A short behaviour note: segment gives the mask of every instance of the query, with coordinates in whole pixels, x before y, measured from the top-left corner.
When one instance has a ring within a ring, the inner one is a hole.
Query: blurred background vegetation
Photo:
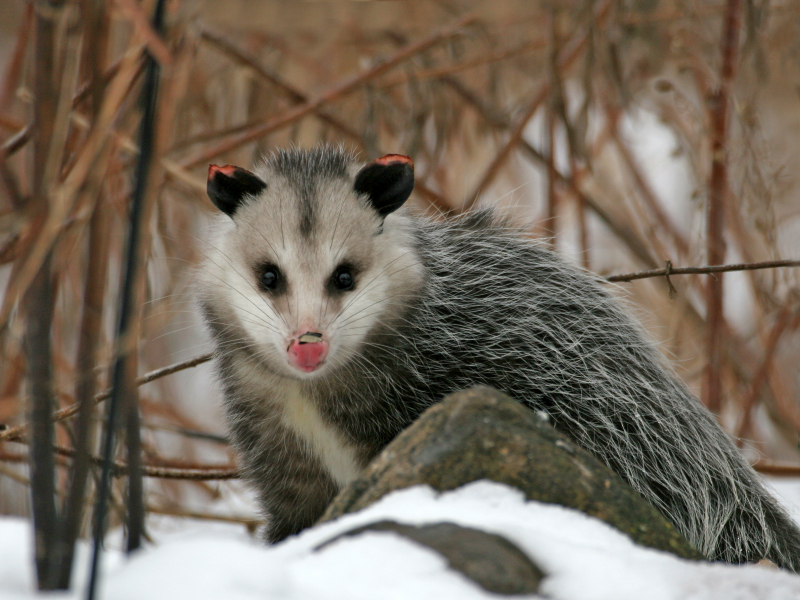
[[[193,268],[203,256],[205,229],[215,212],[204,191],[208,163],[248,166],[276,147],[337,143],[357,151],[365,160],[386,153],[405,153],[415,160],[418,182],[411,204],[439,220],[481,206],[497,206],[579,265],[605,276],[659,268],[800,258],[800,0],[480,0],[317,2],[265,0],[171,0],[163,36],[150,27],[153,0],[5,0],[0,12],[0,425],[0,514],[30,515],[30,444],[37,432],[50,427],[40,412],[60,410],[53,436],[56,506],[66,516],[77,467],[76,444],[89,448],[85,505],[92,501],[105,391],[116,346],[114,336],[142,114],[140,99],[146,51],[158,61],[160,77],[137,291],[133,371],[139,375],[200,356],[196,364],[138,387],[146,509],[151,523],[163,515],[259,523],[235,478],[235,459],[227,447],[218,394],[207,358],[210,348],[191,302]],[[776,268],[725,274],[661,277],[608,286],[628,302],[674,368],[718,416],[752,462],[765,471],[800,475],[800,287],[798,268]],[[120,450],[112,495],[112,525],[124,522],[127,456]],[[75,511],[79,533],[88,530],[89,510]],[[83,399],[86,429],[78,431],[75,405]]]

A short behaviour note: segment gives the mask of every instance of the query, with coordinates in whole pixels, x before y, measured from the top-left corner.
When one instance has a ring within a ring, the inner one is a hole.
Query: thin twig
[[[476,68],[523,54],[548,48],[547,40],[541,39],[525,42],[513,48],[494,52],[469,61],[460,62],[449,65],[421,70],[410,73],[402,73],[386,79],[379,84],[381,88],[388,88],[396,85],[408,83],[412,77],[417,82],[427,79],[442,79],[453,74]]]
[[[85,99],[94,94],[94,85],[91,80],[78,88],[73,100],[73,107],[80,105]],[[102,83],[104,88],[116,75],[125,59],[124,55],[103,72],[103,78]],[[136,49],[136,53],[142,56],[142,60],[140,60],[137,75],[134,79],[138,79],[138,74],[143,72],[145,61],[143,60],[144,56],[144,51],[145,45],[143,44]]]
[[[235,469],[235,465],[212,465],[177,459],[168,459],[155,456],[142,465],[149,467],[158,468],[195,470],[206,470]],[[56,456],[67,459],[74,460],[78,453],[75,448],[61,444],[52,444],[51,450]],[[0,451],[0,461],[4,460],[8,462],[21,462],[20,457],[29,456],[29,454]],[[112,468],[127,474],[127,463],[123,461],[113,461]],[[89,461],[96,466],[101,466],[103,462],[102,457],[89,453]],[[30,446],[30,440],[26,439],[16,440],[15,443]]]
[[[260,77],[286,92],[292,102],[296,104],[304,104],[309,102],[309,96],[297,88],[285,81],[278,75],[262,66],[255,58],[242,51],[219,34],[204,29],[201,37],[229,56],[253,70]],[[363,136],[338,119],[330,115],[320,108],[316,108],[312,111],[321,120],[355,141],[363,147],[367,147]],[[447,215],[452,214],[453,208],[449,201],[441,195],[417,181],[415,188],[416,192],[432,204],[441,212]]]
[[[219,34],[204,29],[201,34],[201,38],[210,43],[218,49],[242,64],[248,67],[261,78],[286,92],[293,104],[304,104],[309,102],[309,97],[304,93],[284,80],[277,74],[264,67],[258,60],[244,52]],[[346,136],[363,144],[360,134],[344,123],[329,114],[320,108],[315,108],[313,113],[322,121],[332,126]]]
[[[580,182],[586,171],[578,172],[569,176],[556,169],[555,174],[560,182],[568,187],[581,203],[591,210],[631,251],[644,265],[655,267],[657,263],[651,257],[646,246],[636,233],[580,188]],[[495,108],[487,103],[455,77],[447,77],[442,80],[472,106],[473,106],[485,121],[493,127],[508,129],[511,125],[510,119]],[[529,160],[546,168],[548,158],[523,138],[519,144]],[[604,139],[608,136],[600,135]]]
[[[475,16],[469,15],[458,20],[454,23],[400,50],[388,59],[361,73],[353,76],[334,86],[316,98],[284,113],[270,120],[207,149],[181,163],[186,168],[207,162],[221,154],[237,148],[282,127],[295,122],[330,102],[334,101],[351,92],[365,83],[381,75],[406,60],[428,49],[439,42],[456,34],[462,29],[476,20]]]
[[[143,476],[157,478],[192,479],[226,479],[239,477],[239,470],[233,466],[209,465],[192,463],[176,460],[159,460],[157,464],[150,463],[141,465]],[[123,461],[113,461],[111,467],[113,476],[118,477],[129,475],[129,465]],[[74,459],[75,453],[74,449],[59,445],[55,445],[54,450],[57,454]],[[92,456],[91,461],[97,466],[101,466],[103,462],[102,457]]]
[[[171,374],[206,363],[213,358],[213,353],[209,353],[191,359],[152,371],[141,377],[136,380],[136,385],[140,386]],[[12,441],[19,437],[23,436],[29,428],[29,424],[24,423],[18,426],[10,427],[3,431],[0,431],[0,442],[7,441]],[[77,413],[80,406],[76,403],[62,409],[54,412],[51,417],[53,421],[58,421],[72,416]],[[111,388],[94,396],[96,404],[105,400],[111,395]]]
[[[611,276],[605,279],[610,282],[624,282],[642,279],[669,275],[702,274],[710,274],[735,271],[744,271],[786,267],[796,267],[800,266],[800,260],[780,260],[755,263],[734,264],[722,265],[714,265],[699,267],[675,267],[649,270],[640,272]]]
[[[5,466],[5,465],[0,464],[0,475],[7,477],[25,486],[30,486],[30,479],[18,473],[14,470]]]
[[[486,189],[492,182],[511,153],[519,144],[526,126],[529,121],[550,92],[550,83],[545,83],[531,101],[513,129],[509,138],[497,154],[472,193],[467,197],[462,210],[465,212],[470,210],[477,201],[481,191]],[[559,54],[557,61],[557,69],[566,70],[578,59],[588,43],[588,31],[584,31],[572,38]],[[594,18],[597,23],[604,22],[614,1],[606,0],[596,12]]]
[[[770,406],[776,414],[776,422],[788,424],[794,431],[800,431],[800,412],[794,394],[791,394],[786,390],[783,382],[779,376],[781,374],[775,369],[770,369],[768,373],[769,385],[768,383],[769,395],[765,395],[765,400],[771,401]]]
[[[564,129],[567,148],[568,165],[570,176],[574,179],[578,172],[578,150],[580,142],[574,126],[568,114],[567,103],[564,92],[564,84],[559,70],[554,68],[551,76],[553,83],[558,117]],[[582,195],[573,193],[577,218],[578,234],[580,245],[581,264],[586,270],[590,268],[589,239],[586,218],[586,203],[582,200]],[[584,73],[587,74],[593,70],[594,64],[594,22],[589,22],[587,36],[587,48],[585,52]],[[591,87],[591,83],[587,80],[584,84],[588,94]],[[552,33],[555,42],[557,41],[555,26]],[[587,107],[590,100],[588,96],[584,101]],[[558,45],[554,43],[554,48]],[[551,62],[554,66],[558,66]]]
[[[668,292],[670,300],[674,300],[677,295],[677,290],[674,286],[669,276],[672,274],[672,262],[669,260],[665,260],[665,278],[668,288]]]
[[[0,450],[0,462],[19,463],[26,463],[30,457],[27,453],[11,452]]]
[[[619,127],[620,118],[619,110],[608,105],[606,110],[610,125],[609,130],[611,137],[631,176],[636,187],[639,191],[645,205],[652,215],[652,221],[665,230],[675,245],[680,257],[688,257],[689,245],[674,223],[671,217],[666,213],[651,186],[642,173],[638,163],[620,134]]]
[[[5,156],[3,150],[0,150],[0,181],[5,189],[12,208],[16,210],[23,210],[25,202],[25,196],[22,192],[17,178],[10,168]],[[16,241],[14,245],[15,254],[19,247],[18,241],[22,238],[16,234]]]
[[[173,65],[173,58],[171,52],[162,38],[150,23],[148,18],[143,9],[138,3],[133,0],[114,0],[123,14],[133,25],[136,31],[145,41],[149,53],[161,65],[165,67]]]
[[[178,435],[186,437],[210,442],[223,445],[227,445],[231,442],[226,436],[173,425],[167,424],[155,423],[144,421],[142,427],[153,430],[169,432]]]
[[[208,353],[165,367],[150,372],[136,380],[137,385],[142,385],[183,370],[195,367],[210,361],[213,357],[213,353]]]
[[[548,232],[555,249],[558,230],[559,196],[557,188],[558,178],[556,174],[556,121],[560,103],[564,100],[560,96],[560,87],[558,58],[559,52],[559,43],[557,31],[557,16],[555,4],[551,4],[549,14],[550,50],[548,76],[549,102],[545,113],[547,132],[547,201],[545,222],[542,228]]]
[[[795,329],[800,323],[800,312],[793,316],[786,309],[782,310],[770,332],[764,345],[764,353],[762,362],[752,379],[749,391],[742,402],[740,422],[736,430],[735,439],[740,440],[746,434],[751,422],[753,409],[768,378],[772,366],[779,341],[786,331]]]
[[[6,140],[0,148],[0,159],[5,160],[11,156],[24,146],[32,138],[33,128],[32,124],[27,124]]]
[[[16,44],[7,68],[0,91],[0,112],[5,112],[12,100],[16,89],[22,76],[29,39],[33,30],[34,18],[34,5],[31,3],[26,3],[25,13],[20,22]]]
[[[216,480],[237,479],[241,477],[240,472],[236,468],[200,469],[191,469],[162,467],[144,466],[142,469],[143,476],[151,478],[157,478],[183,480],[204,481]],[[118,473],[124,476],[126,470],[123,470]]]
[[[64,223],[72,209],[77,195],[93,167],[98,155],[106,146],[105,142],[113,121],[134,79],[138,62],[138,54],[126,53],[126,60],[110,85],[92,129],[76,159],[72,168],[63,181],[52,187],[49,191],[50,210],[40,232],[33,238],[15,277],[13,273],[6,287],[0,312],[0,332],[7,327],[10,315],[20,295],[24,294],[62,230]]]
[[[241,476],[239,471],[236,467],[232,467],[184,463],[180,461],[161,461],[163,464],[142,464],[142,473],[145,477],[171,479],[206,480],[235,479]],[[0,451],[0,462],[18,463],[28,461],[28,455],[23,453],[12,453]],[[114,461],[111,466],[111,475],[115,477],[128,476],[128,464],[122,461]],[[53,451],[59,456],[74,459],[76,453],[74,449],[54,444]],[[90,459],[95,466],[101,466],[103,461],[100,457],[92,455]]]
[[[545,84],[539,92],[528,105],[514,127],[509,138],[497,154],[472,192],[467,197],[461,210],[468,213],[477,201],[482,191],[486,189],[493,181],[511,153],[519,144],[526,126],[547,96],[549,92],[549,85]]]
[[[795,465],[780,463],[776,463],[768,461],[758,461],[752,465],[753,469],[759,473],[776,476],[783,476],[796,477],[800,476],[800,465]]]

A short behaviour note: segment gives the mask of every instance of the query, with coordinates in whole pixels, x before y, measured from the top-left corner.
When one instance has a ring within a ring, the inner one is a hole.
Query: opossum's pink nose
[[[309,373],[315,370],[324,363],[328,353],[329,347],[327,341],[308,342],[299,341],[306,336],[300,336],[299,339],[293,340],[288,350],[289,359],[291,364],[303,372]]]

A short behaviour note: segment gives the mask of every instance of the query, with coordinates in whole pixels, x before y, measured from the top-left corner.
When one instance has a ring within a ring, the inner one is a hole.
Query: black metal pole
[[[112,378],[113,391],[107,405],[106,426],[103,448],[103,462],[94,517],[94,540],[90,576],[87,593],[88,600],[94,600],[99,573],[99,561],[105,529],[106,513],[109,494],[118,415],[121,406],[131,411],[139,408],[124,401],[126,372],[130,352],[135,346],[130,338],[135,306],[139,264],[139,246],[150,165],[153,156],[156,101],[158,89],[159,70],[157,62],[150,55],[143,90],[143,115],[140,130],[140,153],[137,164],[135,186],[131,202],[130,219],[116,339],[116,356]],[[153,20],[154,30],[161,32],[163,20],[164,0],[157,0]],[[142,488],[138,485],[139,494]]]

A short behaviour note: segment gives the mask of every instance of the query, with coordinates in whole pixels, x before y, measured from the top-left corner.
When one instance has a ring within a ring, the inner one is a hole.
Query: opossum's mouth
[[[304,365],[299,365],[291,362],[291,359],[290,364],[292,367],[305,373],[311,373],[317,371],[325,364],[325,360],[313,366],[309,365],[308,366]]]
[[[291,341],[287,350],[287,358],[289,363],[292,367],[305,373],[311,373],[317,370],[323,366],[328,355],[329,347],[327,341],[322,340],[321,334],[305,334]]]

